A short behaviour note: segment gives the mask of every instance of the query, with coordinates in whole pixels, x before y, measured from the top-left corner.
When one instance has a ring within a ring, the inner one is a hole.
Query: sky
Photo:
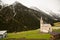
[[[28,7],[32,7],[31,6],[39,8],[41,10],[45,11],[45,13],[47,9],[47,11],[50,10],[56,13],[60,14],[60,0],[2,0],[3,2],[10,5],[14,3],[16,1],[18,1],[24,5]]]

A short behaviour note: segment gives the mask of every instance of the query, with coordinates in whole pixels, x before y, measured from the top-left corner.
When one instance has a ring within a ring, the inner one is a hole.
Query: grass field
[[[7,39],[10,38],[16,38],[16,39],[20,38],[33,39],[49,39],[50,38],[50,34],[48,34],[40,33],[39,29],[35,30],[33,30],[20,32],[14,33],[8,33],[7,38]]]
[[[8,33],[7,38],[2,40],[7,40],[8,38],[8,40],[13,38],[15,40],[22,38],[31,39],[45,39],[49,40],[51,35],[50,34],[42,33],[39,31],[39,29],[35,30],[33,30],[20,32],[14,33]],[[60,32],[60,29],[56,30],[52,30],[55,32]]]

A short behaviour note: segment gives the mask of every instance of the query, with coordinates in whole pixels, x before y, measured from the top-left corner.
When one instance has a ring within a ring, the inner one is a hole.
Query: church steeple
[[[40,26],[41,28],[43,24],[43,20],[41,16],[40,22]]]
[[[40,23],[43,24],[43,20],[41,16]]]

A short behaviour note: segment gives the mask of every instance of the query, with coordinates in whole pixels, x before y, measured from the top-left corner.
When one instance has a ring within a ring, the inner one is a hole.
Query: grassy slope
[[[54,23],[55,27],[60,27],[60,22],[56,22],[58,23]]]
[[[49,39],[50,38],[50,34],[43,34],[39,32],[41,31],[37,30],[30,30],[32,31],[27,31],[14,33],[8,33],[8,37],[6,38],[21,38],[32,39],[41,39],[39,38],[44,39]]]
[[[55,25],[52,27],[60,27],[60,22],[58,22],[53,24]],[[60,29],[54,29],[53,32],[60,32]]]

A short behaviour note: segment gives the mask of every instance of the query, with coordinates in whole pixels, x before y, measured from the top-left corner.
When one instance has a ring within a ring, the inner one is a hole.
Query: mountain
[[[19,31],[23,31],[28,30],[38,29],[40,26],[40,18],[42,17],[44,21],[44,23],[50,23],[52,26],[54,22],[58,22],[55,20],[54,19],[54,18],[49,15],[48,15],[42,11],[41,10],[37,11],[33,9],[29,8],[28,8],[20,3],[16,1],[16,2],[11,5],[4,7],[0,10],[0,30],[8,30],[8,32],[12,32],[17,31],[15,32]],[[1,4],[1,6],[2,6],[2,5]]]
[[[53,19],[57,21],[60,21],[60,16],[59,16],[60,14],[55,13],[50,10],[49,10],[48,11],[46,10],[46,12],[48,12],[50,14],[44,13],[50,16],[50,17],[52,17]],[[34,9],[34,10],[41,12],[42,10],[39,9],[37,7],[34,7],[33,6],[29,8]],[[44,11],[43,12],[44,12]]]
[[[1,26],[0,24],[0,30],[8,30],[8,32],[16,31],[20,31],[27,30],[35,29],[39,28],[39,20],[36,19],[35,16],[31,15],[36,12],[32,12],[35,10],[32,10],[24,6],[20,3],[18,2],[16,2],[11,5],[6,7],[4,7],[0,12],[0,16],[1,14],[0,19],[1,19],[0,22]]]

